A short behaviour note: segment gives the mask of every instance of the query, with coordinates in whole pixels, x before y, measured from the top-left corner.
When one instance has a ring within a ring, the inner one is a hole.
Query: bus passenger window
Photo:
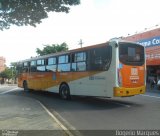
[[[36,66],[36,61],[34,60],[35,61],[31,61],[31,64],[30,62],[31,66]]]
[[[110,66],[112,55],[112,47],[110,46],[104,46],[106,47],[96,48],[91,50],[90,53],[90,69],[93,70],[108,70]]]
[[[29,62],[24,62],[24,67],[28,67],[29,66]]]
[[[51,65],[56,64],[56,58],[55,57],[53,58],[48,58],[48,65]]]
[[[56,59],[57,61],[56,57],[50,57],[52,58],[48,58],[47,61],[48,63],[46,67],[46,71],[56,72],[57,67],[56,63],[57,63]]]
[[[23,73],[28,72],[28,67],[23,67],[22,73],[23,71]]]
[[[31,61],[30,66],[30,71],[32,72],[36,72],[36,60],[32,60],[34,61]]]
[[[77,62],[82,61],[86,61],[86,53],[84,52],[79,52],[81,53],[76,53],[75,56],[75,61]]]
[[[44,72],[45,70],[45,66],[37,66],[37,71],[40,72]]]
[[[71,69],[72,71],[76,71],[76,63],[72,63],[72,68]]]
[[[86,52],[77,52],[79,53],[72,54],[72,62],[73,62],[72,65],[72,71],[86,71]],[[74,59],[73,58],[74,56]],[[73,61],[74,60],[74,63]]]
[[[71,54],[71,71],[76,71],[77,64],[75,62],[75,54]]]
[[[59,56],[58,61],[59,64],[66,63],[70,62],[69,61],[69,59],[68,55],[63,55],[65,56]]]
[[[70,63],[66,64],[59,64],[58,67],[58,71],[59,71],[63,72],[70,71]]]
[[[23,64],[21,63],[17,63],[16,70],[18,74],[21,74],[23,71]]]
[[[58,71],[65,72],[72,70],[71,69],[71,64],[69,62],[69,55],[62,55],[64,56],[59,56],[58,61],[59,65],[58,63]]]
[[[56,67],[58,66],[54,65],[47,65],[46,68],[47,71],[51,71],[56,72]]]
[[[37,60],[37,65],[44,65],[44,59],[40,60]]]
[[[23,66],[22,72],[24,73],[29,71],[29,62],[25,62],[24,61]]]
[[[77,71],[85,71],[86,69],[86,62],[78,62],[77,65]]]

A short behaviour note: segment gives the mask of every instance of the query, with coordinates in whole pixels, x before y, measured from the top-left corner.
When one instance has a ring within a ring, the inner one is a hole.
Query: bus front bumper
[[[140,87],[132,88],[118,87],[114,87],[114,96],[117,97],[123,97],[132,96],[140,94],[144,94],[146,89],[146,86],[142,86]]]

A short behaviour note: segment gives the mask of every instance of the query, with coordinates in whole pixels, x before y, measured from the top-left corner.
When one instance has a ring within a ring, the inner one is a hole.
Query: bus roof
[[[66,51],[65,51],[54,53],[49,54],[41,56],[31,57],[31,58],[19,61],[18,63],[30,61],[35,60],[46,58],[57,56],[60,56],[64,54],[68,54],[71,53],[84,51],[95,48],[102,47],[109,45],[109,42],[124,42],[133,43],[139,45],[141,44],[139,44],[131,41],[127,41],[119,38],[114,38],[104,43],[97,44],[84,47],[70,50]]]
[[[87,50],[94,48],[102,47],[108,45],[108,42],[107,42],[105,43],[104,43],[93,45],[80,48],[70,50],[66,51],[65,51],[54,53],[49,54],[41,56],[31,57],[31,58],[19,61],[20,64],[20,62],[24,62],[40,59],[47,58],[56,56],[60,56],[64,54],[74,53],[75,52],[79,52]]]

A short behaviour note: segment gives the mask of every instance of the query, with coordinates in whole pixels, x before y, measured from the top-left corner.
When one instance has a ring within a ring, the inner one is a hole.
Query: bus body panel
[[[130,66],[124,65],[120,70],[120,72],[122,76],[121,79],[122,77],[122,87],[115,87],[114,90],[114,96],[131,96],[139,94],[144,94],[145,92],[146,87],[145,86],[145,67],[144,65],[140,66]]]
[[[121,64],[123,65],[120,71],[123,76],[122,77],[122,86],[127,88],[131,88],[136,87],[143,86],[145,81],[144,74],[145,76],[145,67],[144,65],[140,66],[129,66]]]
[[[99,73],[83,78],[76,80],[70,82],[69,85],[71,89],[70,90],[71,94],[76,95],[84,95],[93,96],[97,96],[112,97],[113,96],[112,91],[112,86],[109,81],[107,83],[106,80],[110,75],[106,72],[103,72]]]
[[[103,72],[81,72],[77,73],[73,72],[67,73],[59,73],[57,72],[56,80],[53,79],[53,73],[42,73],[38,74],[36,73],[30,74],[27,79],[26,77],[25,79],[28,83],[28,87],[29,89],[38,90],[44,90],[52,92],[58,93],[59,91],[60,84],[64,82],[68,84],[70,89],[70,94],[73,95],[81,95],[96,96],[113,97],[113,88],[114,82],[112,82],[116,79],[108,78],[114,76],[112,75],[114,70],[113,69],[108,71],[111,71],[109,72],[107,71]],[[22,79],[21,84],[19,87],[23,87]],[[70,77],[68,76],[69,74],[70,76]]]

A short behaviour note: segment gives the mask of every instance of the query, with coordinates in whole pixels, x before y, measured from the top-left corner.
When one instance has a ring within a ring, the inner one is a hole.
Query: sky
[[[135,32],[140,32],[145,30],[145,28],[150,28],[158,24],[160,28],[160,17],[159,19],[160,7],[159,9],[160,1],[158,0],[81,0],[81,5],[71,7],[70,13],[49,13],[49,18],[42,20],[42,23],[37,25],[37,27],[27,26],[19,27],[15,26],[11,26],[11,28],[0,32],[0,56],[6,57],[6,63],[8,67],[11,62],[15,62],[21,60],[27,59],[31,57],[37,56],[36,52],[36,48],[42,49],[45,44],[60,44],[65,42],[69,45],[69,49],[80,48],[79,41],[81,38],[83,42],[83,46],[87,46],[105,42],[112,38],[124,36],[135,34]]]

